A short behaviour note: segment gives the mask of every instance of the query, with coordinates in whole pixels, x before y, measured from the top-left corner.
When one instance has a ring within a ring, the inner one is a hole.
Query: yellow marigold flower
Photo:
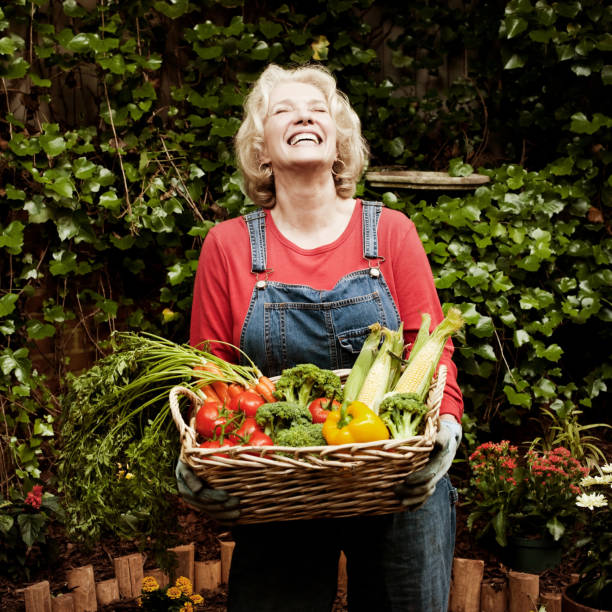
[[[134,475],[132,473],[128,472],[127,474],[126,472],[125,478],[129,480],[130,479],[134,477]]]
[[[180,588],[173,586],[167,589],[166,595],[171,599],[177,599],[181,597],[182,593],[180,589]]]
[[[196,593],[197,594],[192,594],[190,598],[194,605],[200,605],[204,603],[204,599],[201,595]]]
[[[184,606],[182,608],[181,606],[180,612],[193,612],[194,609],[192,604],[190,602],[186,602]]]
[[[142,592],[153,592],[159,589],[159,584],[153,576],[146,576],[143,580],[141,588]]]
[[[187,577],[181,576],[175,581],[175,586],[179,588],[183,594],[188,596],[193,593],[193,587],[191,582]]]

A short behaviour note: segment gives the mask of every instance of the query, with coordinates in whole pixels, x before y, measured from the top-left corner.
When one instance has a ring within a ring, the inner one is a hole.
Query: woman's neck
[[[346,228],[353,212],[355,202],[352,198],[348,199],[338,197],[332,177],[318,182],[310,177],[306,180],[301,180],[301,177],[295,176],[291,179],[276,181],[276,204],[270,213],[279,231],[289,240],[301,248],[312,249],[332,242],[338,238]]]

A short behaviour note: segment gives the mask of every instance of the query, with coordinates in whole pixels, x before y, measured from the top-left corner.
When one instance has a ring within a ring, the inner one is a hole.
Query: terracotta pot
[[[514,536],[509,538],[507,547],[504,552],[504,562],[512,569],[521,572],[539,574],[548,569],[559,565],[562,559],[562,548],[560,543],[555,541],[551,537],[531,538]]]
[[[580,603],[574,599],[576,589],[576,585],[574,584],[568,586],[564,591],[562,597],[562,612],[612,612],[612,608],[596,608]]]

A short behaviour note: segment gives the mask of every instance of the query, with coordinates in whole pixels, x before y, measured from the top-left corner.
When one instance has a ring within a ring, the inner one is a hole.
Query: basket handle
[[[179,398],[182,394],[190,399],[193,407],[196,411],[201,406],[203,402],[201,398],[188,388],[180,386],[174,386],[169,393],[169,403],[172,416],[178,430],[182,448],[186,442],[190,446],[196,446],[196,433],[194,429],[185,423],[180,410]]]

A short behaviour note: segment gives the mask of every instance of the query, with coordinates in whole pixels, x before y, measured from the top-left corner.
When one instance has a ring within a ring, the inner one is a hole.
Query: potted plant
[[[580,519],[583,527],[582,536],[577,543],[580,553],[579,562],[580,576],[578,582],[568,587],[563,596],[563,612],[571,612],[599,610],[612,610],[612,462],[598,468],[596,476],[587,476],[580,481],[581,492],[576,499],[576,505],[582,511]]]
[[[575,524],[580,509],[575,504],[575,497],[579,492],[578,483],[587,472],[565,447],[559,447],[539,452],[531,449],[522,455],[518,447],[506,441],[482,443],[469,457],[471,471],[470,486],[463,493],[470,511],[468,518],[468,528],[478,527],[477,538],[493,535],[499,548],[498,552],[506,564],[517,570],[538,573],[560,563],[567,527]]]

